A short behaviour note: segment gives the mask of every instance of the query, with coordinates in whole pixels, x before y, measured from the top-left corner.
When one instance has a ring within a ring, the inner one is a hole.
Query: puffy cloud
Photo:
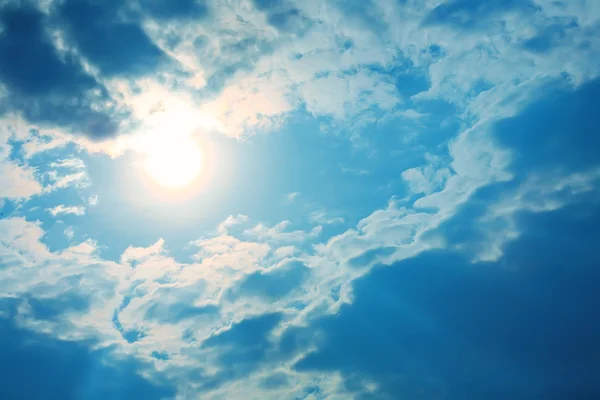
[[[30,167],[21,166],[14,162],[7,160],[0,160],[0,173],[1,179],[0,198],[6,198],[19,199],[28,198],[42,192],[42,187],[35,176],[35,170]]]
[[[438,169],[436,170],[431,164],[423,167],[412,168],[402,172],[402,178],[408,183],[410,190],[414,193],[421,193],[428,194],[434,191],[438,187],[444,184],[446,180],[451,176],[450,171],[446,168]]]
[[[217,231],[222,235],[226,235],[227,233],[228,228],[237,225],[244,223],[249,219],[246,215],[239,214],[235,216],[232,215],[228,217],[220,224],[219,225]]]

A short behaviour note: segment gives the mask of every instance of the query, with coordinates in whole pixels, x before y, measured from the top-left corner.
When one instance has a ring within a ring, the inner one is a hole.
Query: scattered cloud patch
[[[85,207],[79,206],[66,206],[61,204],[55,207],[47,209],[48,212],[54,216],[70,214],[78,216],[81,216],[85,214]]]

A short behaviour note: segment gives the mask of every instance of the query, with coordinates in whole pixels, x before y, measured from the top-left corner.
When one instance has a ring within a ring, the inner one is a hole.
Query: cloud
[[[0,131],[0,198],[15,199],[26,199],[38,194],[42,193],[43,188],[37,178],[37,173],[36,169],[27,164],[11,157],[11,153],[15,150],[11,142],[16,136],[10,125],[6,121],[2,121],[2,127]]]
[[[231,215],[226,218],[218,227],[218,233],[222,235],[226,235],[227,233],[228,228],[237,225],[244,223],[249,219],[246,215],[239,214],[235,216]]]
[[[78,51],[105,75],[109,76],[122,75],[138,75],[153,72],[166,62],[167,58],[158,46],[149,38],[139,24],[120,19],[119,10],[126,4],[115,0],[100,3],[86,0],[82,1],[67,0],[57,8],[57,14],[65,26],[68,40],[73,42],[77,47]],[[176,16],[179,12],[173,7],[166,8],[158,2],[142,2],[142,6],[149,5],[148,9],[153,15],[164,16],[164,10],[172,10]]]
[[[98,205],[99,200],[99,196],[100,195],[96,194],[91,196],[88,198],[88,204],[90,207],[94,207]]]
[[[344,219],[341,217],[330,217],[325,209],[322,209],[311,212],[308,217],[310,222],[317,224],[324,225],[336,224],[340,223],[344,223]]]
[[[58,160],[49,164],[50,169],[46,174],[47,177],[50,183],[46,189],[48,191],[65,188],[71,186],[75,186],[79,188],[83,188],[90,185],[89,177],[84,162],[78,158],[73,157],[71,158]]]
[[[64,234],[68,239],[72,239],[74,236],[74,231],[72,227],[68,227],[64,229]]]
[[[82,160],[78,158],[72,157],[73,158],[62,159],[52,162],[48,165],[52,168],[59,168],[72,169],[76,170],[85,169],[85,165],[83,161]]]
[[[47,211],[54,216],[62,215],[71,214],[78,216],[81,216],[85,214],[85,207],[79,206],[66,206],[62,204],[52,208],[48,208]]]
[[[300,196],[300,193],[298,192],[291,192],[285,195],[285,200],[287,203],[291,203],[295,201],[294,200]]]
[[[283,221],[271,227],[261,224],[259,224],[252,228],[244,231],[245,234],[251,237],[266,241],[285,242],[303,242],[318,237],[321,232],[322,228],[321,226],[317,226],[311,229],[309,232],[301,230],[290,231],[286,231],[287,227],[291,224],[289,221]]]
[[[0,176],[2,176],[0,192],[0,198],[23,199],[42,193],[42,187],[35,177],[35,170],[31,168],[22,166],[8,160],[0,160]]]
[[[67,127],[77,133],[81,132],[95,138],[105,137],[115,134],[118,125],[107,112],[98,110],[98,106],[92,106],[94,97],[104,100],[108,100],[101,85],[79,65],[70,54],[60,55],[45,29],[45,16],[39,11],[26,5],[20,6],[10,3],[0,8],[0,21],[3,27],[0,45],[0,79],[8,90],[8,96],[2,99],[2,109],[21,111],[25,118],[36,123],[57,125]],[[23,48],[29,49],[24,53]]]
[[[436,169],[431,165],[408,169],[402,172],[401,176],[408,184],[411,192],[429,194],[444,184],[445,182],[451,175],[450,171],[446,168]]]

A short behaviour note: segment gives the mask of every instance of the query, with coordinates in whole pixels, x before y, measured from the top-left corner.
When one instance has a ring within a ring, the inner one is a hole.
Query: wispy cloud
[[[289,231],[288,228],[292,223],[289,221],[283,221],[271,227],[261,224],[259,224],[250,229],[245,230],[244,233],[248,236],[267,241],[284,242],[303,242],[318,237],[322,230],[322,226],[316,226],[309,231],[297,230]]]
[[[96,194],[91,196],[88,198],[88,204],[90,207],[94,207],[98,205],[99,201],[99,196],[100,195]]]
[[[285,203],[293,203],[300,195],[300,193],[298,192],[290,192],[284,196],[284,199]]]
[[[85,214],[85,207],[81,206],[66,206],[62,204],[52,208],[48,208],[47,211],[51,213],[54,216],[69,214],[78,215],[76,216],[81,216]]]
[[[336,224],[340,223],[344,223],[344,219],[341,217],[333,217],[329,215],[326,209],[319,209],[321,210],[316,210],[310,213],[308,217],[310,222],[322,225]]]

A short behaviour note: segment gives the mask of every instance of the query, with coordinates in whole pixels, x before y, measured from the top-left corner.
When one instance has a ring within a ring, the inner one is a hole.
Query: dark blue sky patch
[[[90,306],[89,298],[76,293],[66,293],[54,298],[44,299],[40,299],[32,297],[26,297],[26,300],[31,309],[34,318],[44,320],[52,320],[64,314],[72,312],[78,313],[88,311]]]
[[[348,376],[359,374],[380,383],[380,391],[375,398],[408,398],[431,399],[444,395],[447,400],[485,398],[491,399],[572,398],[592,399],[600,395],[600,385],[595,377],[600,368],[600,349],[597,345],[600,325],[594,307],[600,300],[600,257],[595,249],[600,238],[600,209],[598,201],[543,214],[523,214],[518,223],[526,233],[507,247],[504,258],[497,263],[473,264],[450,251],[431,252],[386,268],[377,269],[355,284],[356,302],[343,309],[338,317],[326,317],[317,325],[327,338],[317,351],[304,358],[295,367],[300,370],[339,370]]]
[[[466,254],[477,254],[486,247],[490,232],[504,232],[510,228],[505,219],[500,218],[482,225],[476,221],[485,215],[491,206],[509,193],[513,193],[533,174],[538,174],[546,179],[574,172],[584,172],[600,165],[600,139],[596,133],[600,118],[593,110],[600,108],[600,79],[582,86],[577,89],[565,88],[564,84],[550,84],[539,93],[537,100],[517,116],[500,121],[494,128],[495,139],[504,147],[510,150],[513,158],[511,168],[515,176],[512,181],[498,183],[481,188],[459,210],[456,216],[443,224],[436,233],[442,233],[450,246],[460,246]],[[567,186],[561,190],[554,190],[553,199],[564,204],[569,203],[578,204],[598,198],[598,190],[574,195],[570,187]],[[530,203],[543,202],[543,195],[533,192],[527,195]],[[597,188],[600,183],[597,179],[590,185]]]
[[[448,0],[431,11],[425,18],[423,22],[426,25],[448,25],[456,28],[469,30],[487,27],[490,22],[509,11],[531,12],[536,10],[536,7],[532,4],[530,0]]]
[[[209,10],[205,0],[179,0],[175,1],[169,0],[138,0],[142,10],[159,20],[171,20],[175,19],[188,20],[193,20],[200,19],[208,15]]]
[[[543,171],[555,168],[570,172],[581,171],[600,164],[600,136],[597,128],[600,124],[600,115],[597,111],[600,107],[600,80],[595,80],[584,85],[575,90],[560,85],[552,85],[541,93],[538,100],[515,117],[501,121],[495,128],[495,135],[500,144],[512,150],[515,158],[512,165],[513,172],[520,174],[534,170]]]
[[[244,320],[234,325],[228,330],[217,335],[210,337],[203,342],[202,346],[208,348],[216,348],[221,351],[216,362],[221,370],[215,375],[205,380],[202,385],[202,390],[211,390],[218,387],[228,381],[246,376],[261,367],[267,358],[268,354],[274,347],[269,338],[269,334],[281,322],[281,315],[277,313],[272,313]]]
[[[89,400],[102,400],[106,399],[123,400],[157,400],[176,395],[174,388],[162,383],[158,384],[147,381],[137,373],[143,366],[133,361],[125,359],[117,360],[112,358],[107,351],[88,351],[89,343],[60,341],[47,336],[18,328],[11,321],[0,318],[0,372],[2,379],[0,385],[0,399],[37,399],[60,400],[66,399]]]
[[[399,93],[405,98],[409,98],[416,94],[426,91],[430,88],[430,82],[425,70],[412,70],[400,73],[399,71],[396,75],[395,85]]]
[[[266,298],[267,300],[274,301],[283,298],[295,289],[302,285],[309,275],[310,270],[302,263],[298,261],[293,261],[288,263],[284,266],[268,272],[256,272],[246,277],[231,294],[235,298],[242,296],[257,296]]]
[[[275,328],[277,324],[281,321],[281,315],[277,313],[262,315],[258,317],[243,320],[235,324],[229,329],[219,334],[212,336],[203,342],[203,346],[210,347],[227,347],[231,346],[250,347],[254,346],[267,347],[267,336],[271,330]]]
[[[155,45],[143,30],[136,19],[132,17],[128,20],[123,20],[119,12],[122,7],[121,1],[117,0],[102,1],[86,0],[68,0],[56,10],[69,35],[70,40],[76,44],[79,50],[90,62],[98,67],[104,75],[110,76],[121,75],[128,75],[137,76],[155,72],[160,66],[168,61],[168,57]]]

